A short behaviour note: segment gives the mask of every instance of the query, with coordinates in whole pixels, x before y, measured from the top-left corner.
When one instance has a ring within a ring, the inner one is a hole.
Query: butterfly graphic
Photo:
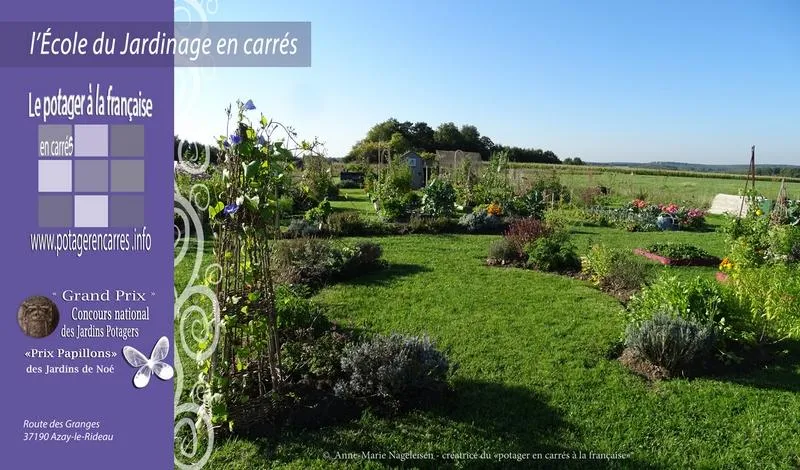
[[[167,356],[169,351],[169,341],[166,336],[162,336],[156,343],[150,355],[149,359],[138,350],[130,346],[123,347],[123,354],[127,362],[133,367],[139,367],[133,378],[133,383],[136,388],[143,388],[147,386],[153,372],[159,378],[163,380],[168,380],[172,378],[174,374],[173,367],[166,363],[162,362]]]

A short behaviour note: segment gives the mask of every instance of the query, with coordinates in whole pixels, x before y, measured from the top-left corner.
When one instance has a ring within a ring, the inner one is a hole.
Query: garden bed
[[[673,245],[669,244],[659,245],[657,244],[645,249],[640,248],[634,249],[634,253],[667,266],[716,266],[720,264],[720,259],[710,255],[702,250],[686,245]]]

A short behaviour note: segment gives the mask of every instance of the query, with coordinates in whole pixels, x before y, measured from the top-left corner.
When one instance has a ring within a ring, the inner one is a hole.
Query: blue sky
[[[561,158],[578,157],[588,161],[673,161],[747,164],[751,145],[756,145],[760,163],[800,164],[800,4],[797,0],[752,2],[717,1],[699,2],[613,1],[609,2],[463,1],[306,1],[288,2],[223,0],[208,21],[312,21],[312,68],[176,69],[176,131],[181,137],[210,142],[224,132],[226,103],[251,98],[267,116],[293,125],[302,137],[324,140],[329,156],[340,157],[374,124],[388,118],[427,122],[432,128],[445,121],[474,125],[497,143],[554,150]]]

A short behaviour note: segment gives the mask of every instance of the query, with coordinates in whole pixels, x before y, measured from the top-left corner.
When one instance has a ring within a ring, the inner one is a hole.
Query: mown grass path
[[[773,368],[738,375],[650,384],[626,371],[606,355],[621,335],[620,303],[579,280],[518,269],[487,268],[483,261],[491,236],[437,236],[381,237],[390,269],[322,290],[316,299],[329,307],[333,317],[376,332],[429,333],[461,365],[455,377],[456,395],[435,409],[388,419],[366,414],[354,423],[283,436],[278,442],[235,440],[218,445],[210,468],[380,468],[403,467],[440,468],[525,468],[597,466],[619,468],[792,468],[800,465],[800,362],[797,354]],[[332,459],[339,453],[431,452],[438,457],[433,460],[396,460]],[[577,234],[578,244],[605,239],[625,247],[625,237],[638,235],[607,229],[593,229],[587,234]],[[532,454],[525,458],[449,460],[441,454],[453,453]],[[627,454],[627,460],[571,460],[574,453]],[[694,234],[697,244],[715,253],[719,248],[718,234]],[[547,453],[569,455],[569,460],[544,460]],[[680,239],[689,235],[672,233],[666,237]]]

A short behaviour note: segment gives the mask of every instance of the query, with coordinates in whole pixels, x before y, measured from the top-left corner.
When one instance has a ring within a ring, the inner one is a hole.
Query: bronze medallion
[[[56,329],[59,321],[59,313],[56,305],[50,298],[43,296],[32,296],[23,301],[18,311],[18,322],[23,332],[30,337],[41,338],[48,336]]]

